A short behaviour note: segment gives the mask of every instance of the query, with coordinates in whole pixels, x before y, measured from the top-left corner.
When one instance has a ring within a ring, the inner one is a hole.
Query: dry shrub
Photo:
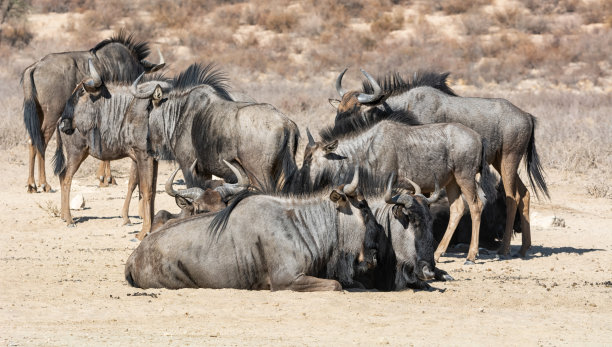
[[[491,20],[489,16],[483,15],[483,13],[479,11],[473,11],[468,13],[461,15],[461,20],[465,29],[466,35],[478,35],[487,34],[492,24]]]
[[[235,31],[241,24],[246,22],[246,20],[243,20],[242,6],[238,5],[229,5],[227,6],[217,7],[213,13],[213,22],[215,27],[228,27]]]
[[[608,0],[596,0],[592,1],[587,1],[581,2],[578,6],[577,11],[583,19],[584,24],[603,23],[605,22],[612,12],[612,2]]]
[[[404,24],[404,17],[402,9],[394,11],[393,13],[384,13],[380,15],[372,22],[370,26],[370,30],[375,34],[380,36],[385,35],[390,32],[396,30],[402,29]]]
[[[292,30],[298,24],[299,20],[298,15],[292,12],[288,12],[283,9],[279,9],[277,10],[273,10],[260,16],[258,24],[262,25],[265,28],[279,33],[288,32]]]
[[[27,21],[23,20],[12,20],[7,23],[4,23],[0,28],[0,43],[5,43],[13,47],[22,48],[28,45],[33,38],[33,33],[29,29]]]
[[[521,1],[525,7],[535,14],[541,15],[570,13],[576,11],[581,0],[521,0]]]
[[[469,11],[492,3],[492,0],[476,0],[472,1],[466,0],[448,0],[444,1],[439,1],[438,7],[446,14],[450,15],[464,13]]]
[[[32,6],[36,11],[44,13],[47,12],[65,13],[68,12],[83,12],[89,9],[95,8],[95,0],[32,0]]]
[[[93,29],[111,29],[116,22],[124,16],[131,17],[130,14],[131,10],[130,4],[120,0],[106,0],[108,1],[97,0],[94,5],[94,9],[85,12],[81,22],[81,30],[91,31]]]
[[[603,198],[607,197],[611,189],[610,188],[604,181],[598,181],[600,182],[591,183],[587,185],[586,186],[586,190],[588,194],[596,198]]]

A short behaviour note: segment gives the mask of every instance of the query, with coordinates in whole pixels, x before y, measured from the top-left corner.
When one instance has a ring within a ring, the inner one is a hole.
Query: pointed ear
[[[346,199],[345,196],[336,189],[334,189],[330,194],[330,200],[333,202],[338,203]]]
[[[336,140],[331,143],[325,145],[323,149],[326,153],[327,154],[331,153],[337,149],[338,145],[338,140]]]
[[[392,207],[392,209],[393,215],[397,218],[402,218],[403,216],[403,209],[400,205],[396,205]]]
[[[161,86],[158,84],[156,86],[152,95],[153,100],[154,100],[158,101],[162,99],[163,93]]]
[[[341,102],[340,100],[336,99],[329,98],[328,101],[331,106],[335,109],[337,109]]]
[[[179,195],[176,195],[175,197],[175,201],[178,207],[182,210],[186,210],[190,212],[192,212],[194,208],[193,203],[188,200],[185,198]]]

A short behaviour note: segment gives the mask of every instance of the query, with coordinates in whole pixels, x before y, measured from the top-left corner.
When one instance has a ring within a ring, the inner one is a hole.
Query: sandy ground
[[[125,160],[113,165],[120,184],[110,188],[98,188],[93,173],[97,161],[88,158],[73,185],[73,196],[80,192],[85,196],[87,209],[72,212],[78,219],[76,228],[67,228],[60,219],[49,215],[46,205],[59,207],[60,192],[27,194],[25,186],[27,168],[25,146],[0,152],[1,181],[0,250],[0,345],[14,346],[45,345],[290,345],[457,345],[461,344],[494,345],[604,345],[612,342],[612,199],[588,197],[583,188],[586,177],[574,177],[558,172],[547,172],[553,202],[535,202],[532,211],[533,246],[527,259],[495,260],[492,255],[481,255],[475,266],[463,266],[464,254],[452,254],[442,259],[439,267],[448,271],[457,280],[445,283],[432,283],[436,291],[306,293],[227,290],[141,290],[129,287],[124,279],[124,263],[137,244],[133,239],[141,221],[131,227],[121,226],[120,210],[126,189],[129,161]],[[164,195],[162,185],[173,166],[164,162],[160,167],[157,207],[177,210],[172,199]],[[552,227],[552,216],[563,218],[566,227]],[[51,187],[58,189],[58,179],[50,174]],[[512,243],[515,252],[521,242],[518,236]],[[131,211],[134,216],[138,208],[134,197]]]

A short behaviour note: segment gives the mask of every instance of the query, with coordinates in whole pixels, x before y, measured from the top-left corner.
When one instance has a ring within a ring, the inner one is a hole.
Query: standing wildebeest
[[[472,240],[468,254],[466,264],[474,263],[478,250],[478,240],[482,202],[479,198],[476,177],[478,173],[487,173],[487,167],[484,155],[484,145],[480,136],[472,130],[458,123],[412,126],[408,125],[409,116],[402,113],[398,113],[392,117],[381,120],[355,118],[337,122],[334,126],[320,131],[323,141],[318,143],[308,134],[309,142],[305,150],[304,163],[298,174],[316,178],[324,170],[331,172],[343,172],[360,162],[364,168],[374,173],[398,172],[399,184],[407,186],[410,179],[416,182],[426,192],[432,192],[437,181],[446,188],[451,203],[451,218],[441,245],[449,241],[464,210],[464,204],[460,197],[462,193],[466,199],[472,216]],[[331,176],[338,177],[337,173]]]
[[[167,90],[157,87],[156,81],[140,83],[137,79],[132,87],[133,94],[138,98],[150,98],[154,106],[150,113],[150,130],[154,153],[170,151],[181,167],[188,186],[196,186],[215,175],[229,182],[236,182],[235,174],[221,161],[226,159],[248,173],[264,181],[252,183],[257,186],[268,184],[275,186],[282,185],[286,177],[296,170],[295,157],[299,135],[297,125],[274,107],[268,104],[234,101],[226,89],[225,76],[210,65],[193,64],[170,83],[174,86]],[[197,165],[193,171],[188,169],[196,157]]]
[[[89,51],[80,51],[49,54],[24,70],[21,80],[24,92],[24,122],[30,138],[29,151],[29,163],[28,192],[36,192],[37,188],[34,178],[34,167],[36,155],[38,156],[39,184],[45,192],[51,191],[51,186],[46,182],[45,167],[45,151],[48,143],[56,129],[57,122],[61,115],[67,101],[73,92],[76,85],[86,77],[88,70],[88,60],[91,60],[104,79],[115,72],[120,74],[132,76],[132,80],[143,72],[150,72],[158,70],[164,66],[163,59],[160,52],[160,64],[153,64],[145,60],[149,53],[148,42],[135,42],[132,36],[120,31],[117,35],[101,42]],[[110,163],[100,163],[98,175],[104,176],[110,181]],[[101,185],[105,185],[107,181],[101,178]]]
[[[351,183],[333,190],[329,195],[317,194],[299,197],[282,197],[265,195],[239,194],[226,209],[216,214],[199,215],[178,221],[152,234],[143,241],[127,260],[125,271],[126,279],[130,285],[142,288],[223,288],[309,291],[342,289],[341,283],[352,283],[354,265],[361,253],[372,254],[376,258],[377,246],[374,241],[383,233],[381,226],[376,222],[366,201],[357,192],[358,174]],[[332,279],[321,279],[320,275]]]
[[[346,69],[336,79],[336,88],[342,99],[338,107],[336,120],[351,117],[373,116],[384,118],[398,111],[410,111],[412,124],[422,124],[455,122],[463,124],[480,134],[486,141],[486,156],[490,164],[500,173],[506,195],[506,224],[503,240],[498,254],[508,256],[510,249],[510,243],[517,206],[520,211],[522,238],[521,257],[525,255],[531,244],[529,209],[530,194],[518,175],[518,167],[522,158],[526,157],[525,163],[530,182],[537,196],[536,187],[548,197],[549,196],[535,144],[535,133],[536,119],[530,114],[523,111],[505,99],[471,98],[457,96],[446,83],[448,73],[438,74],[429,72],[418,74],[408,83],[397,74],[389,75],[378,81],[362,70],[367,79],[364,83],[363,92],[352,91],[348,92],[342,88],[341,81]],[[444,239],[436,252],[438,256],[443,252]]]
[[[61,217],[70,225],[74,225],[69,208],[69,196],[72,177],[85,158],[90,155],[102,160],[112,160],[129,157],[136,162],[143,202],[144,219],[142,230],[136,235],[140,240],[150,231],[154,208],[155,189],[157,174],[157,160],[150,155],[148,113],[151,107],[150,101],[133,97],[129,90],[132,82],[130,73],[118,74],[111,80],[103,81],[90,60],[89,64],[90,76],[83,81],[67,102],[59,124],[58,146],[54,158],[55,163],[54,172],[60,176],[61,192]],[[63,146],[66,150],[67,158],[64,154]]]

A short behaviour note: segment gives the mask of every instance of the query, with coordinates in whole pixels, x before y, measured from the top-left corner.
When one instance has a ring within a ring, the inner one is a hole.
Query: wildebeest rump
[[[149,100],[134,98],[129,91],[132,82],[131,74],[115,75],[116,80],[103,81],[90,61],[90,76],[82,83],[82,87],[77,88],[67,103],[58,126],[61,131],[58,137],[58,146],[54,159],[55,163],[54,172],[59,175],[62,192],[61,217],[70,225],[74,225],[69,208],[69,197],[72,178],[82,161],[89,155],[104,160],[112,160],[129,157],[137,163],[140,189],[143,199],[144,222],[141,231],[136,235],[140,240],[150,231],[154,208],[155,187],[157,175],[157,160],[150,155],[150,149],[148,125],[148,113],[151,106]],[[66,150],[66,156],[63,151],[64,146]]]
[[[411,81],[404,80],[399,74],[388,75],[377,81],[362,70],[368,79],[364,82],[363,92],[352,91],[348,92],[342,88],[341,81],[346,69],[337,77],[336,88],[342,99],[338,107],[337,120],[348,117],[361,117],[367,115],[385,118],[399,111],[410,111],[412,124],[423,124],[449,122],[460,123],[476,131],[486,140],[486,159],[500,173],[506,195],[506,223],[503,240],[499,253],[505,255],[509,254],[511,237],[517,206],[520,213],[522,237],[521,257],[525,255],[531,244],[529,216],[529,206],[530,194],[518,176],[517,169],[522,158],[526,157],[526,167],[530,182],[536,194],[538,189],[548,197],[547,188],[535,144],[535,133],[536,119],[530,114],[523,111],[505,99],[471,98],[457,96],[446,83],[447,74],[425,73],[416,73]]]
[[[50,191],[51,187],[46,180],[44,159],[46,147],[54,132],[65,105],[78,83],[82,81],[88,74],[88,62],[90,58],[103,79],[110,80],[113,74],[130,75],[133,81],[140,73],[154,71],[163,67],[163,63],[156,65],[145,60],[149,53],[148,43],[135,41],[133,36],[121,31],[114,36],[99,43],[89,51],[66,52],[50,54],[25,69],[21,79],[24,92],[24,122],[31,141],[29,145],[29,165],[28,192],[36,192],[37,188],[34,178],[34,169],[35,157],[38,156],[39,184],[45,191]],[[107,171],[110,175],[110,167],[108,163],[101,164],[98,174],[106,175]],[[108,182],[103,179],[101,184]]]
[[[152,234],[143,241],[127,260],[125,272],[127,281],[134,286],[144,288],[162,287],[175,289],[186,287],[289,290],[304,291],[327,290],[341,290],[341,283],[351,284],[353,275],[354,263],[363,250],[376,250],[376,244],[368,244],[368,240],[375,240],[383,230],[375,221],[367,204],[356,192],[358,176],[348,185],[332,190],[330,195],[319,194],[306,197],[283,197],[246,193],[243,197],[237,196],[227,209],[217,214],[198,215],[181,220]]]
[[[467,258],[469,262],[473,262],[477,254],[477,244],[482,203],[478,196],[477,173],[487,173],[481,137],[471,129],[459,124],[434,124],[418,126],[406,125],[406,115],[399,113],[385,120],[350,119],[322,131],[323,142],[316,143],[309,134],[309,143],[305,149],[304,163],[298,175],[315,177],[323,170],[340,172],[359,163],[371,172],[380,173],[397,172],[400,186],[409,187],[407,179],[411,179],[421,186],[424,192],[430,192],[434,190],[436,182],[445,187],[452,202],[452,218],[445,235],[445,240],[450,239],[464,208],[463,202],[459,197],[462,192],[468,203],[473,222],[471,247]],[[439,248],[436,254],[436,261],[440,254]]]

